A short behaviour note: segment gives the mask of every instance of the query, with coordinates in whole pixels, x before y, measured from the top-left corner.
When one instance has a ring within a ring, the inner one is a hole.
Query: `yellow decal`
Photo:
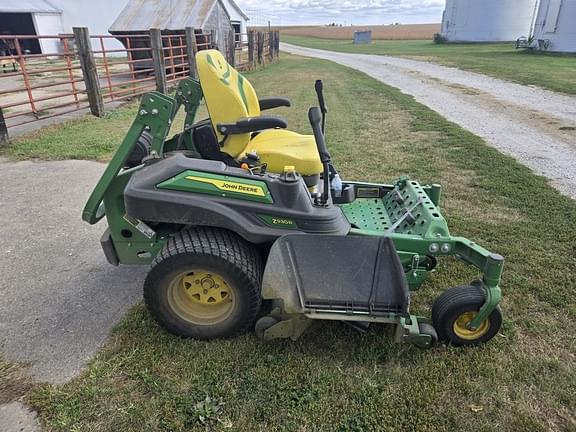
[[[245,194],[258,196],[262,197],[266,196],[266,195],[262,187],[258,186],[220,180],[199,177],[193,176],[187,176],[185,179],[200,182],[210,184],[223,191],[227,191]]]

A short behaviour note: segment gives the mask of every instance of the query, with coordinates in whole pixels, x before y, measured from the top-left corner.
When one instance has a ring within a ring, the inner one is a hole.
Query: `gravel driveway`
[[[329,60],[359,70],[376,79],[399,89],[453,122],[481,137],[491,145],[529,167],[536,173],[548,177],[556,188],[566,195],[576,198],[576,97],[560,94],[534,87],[521,85],[474,73],[421,61],[385,56],[341,53],[307,48],[281,43],[281,49],[290,53]]]
[[[103,164],[85,161],[37,162],[8,163],[0,161],[0,353],[7,360],[29,364],[31,374],[38,380],[58,383],[68,380],[78,372],[104,342],[112,327],[124,314],[128,307],[140,301],[142,284],[147,267],[112,267],[105,260],[99,244],[100,235],[105,229],[102,223],[92,227],[81,220],[82,207],[104,168]]]

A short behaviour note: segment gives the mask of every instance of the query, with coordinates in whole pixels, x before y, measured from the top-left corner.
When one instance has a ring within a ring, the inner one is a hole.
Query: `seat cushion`
[[[266,163],[270,172],[279,173],[283,172],[285,166],[294,166],[297,172],[305,176],[315,175],[321,173],[323,169],[313,135],[301,135],[297,133],[285,130],[275,129],[265,131],[255,136],[246,147],[242,156],[250,152],[256,152],[260,158],[261,162]]]

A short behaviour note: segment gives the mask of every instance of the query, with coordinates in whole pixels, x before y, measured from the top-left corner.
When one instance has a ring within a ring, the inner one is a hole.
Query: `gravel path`
[[[417,101],[426,105],[451,121],[479,136],[491,145],[529,167],[538,174],[548,177],[556,188],[566,195],[576,198],[576,97],[556,93],[535,87],[521,85],[474,73],[421,61],[385,56],[341,53],[300,47],[283,43],[281,49],[290,53],[329,60],[361,71],[374,78],[415,97]]]

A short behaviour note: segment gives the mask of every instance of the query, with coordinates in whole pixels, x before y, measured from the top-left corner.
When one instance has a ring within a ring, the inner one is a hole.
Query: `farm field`
[[[345,40],[352,40],[355,31],[361,31],[368,30],[372,31],[373,39],[380,40],[409,40],[432,39],[434,34],[440,31],[440,24],[435,23],[433,24],[417,24],[366,26],[350,26],[342,27],[320,26],[306,26],[280,27],[281,35],[310,37]]]
[[[442,347],[427,352],[392,342],[389,328],[377,327],[362,335],[340,323],[319,324],[297,341],[262,342],[250,334],[235,339],[207,342],[178,339],[163,332],[154,324],[143,306],[135,306],[115,330],[106,345],[80,376],[66,385],[36,385],[26,396],[41,418],[48,431],[195,431],[218,430],[251,431],[392,431],[405,430],[442,431],[467,430],[498,431],[574,430],[576,382],[574,352],[576,348],[576,286],[565,270],[576,267],[573,250],[576,228],[565,221],[576,212],[576,203],[551,188],[547,181],[407,96],[356,71],[324,61],[283,55],[280,63],[247,75],[261,96],[274,95],[290,96],[294,107],[277,112],[287,118],[292,129],[308,134],[307,108],[316,103],[313,87],[315,77],[324,78],[329,108],[328,144],[344,178],[383,181],[407,173],[424,182],[441,182],[444,186],[442,208],[450,223],[452,233],[464,235],[507,257],[503,283],[504,324],[500,334],[487,346],[464,350]],[[10,158],[68,158],[107,159],[138,108],[133,105],[111,113],[108,118],[73,121],[19,141],[3,152]],[[452,260],[439,268],[413,300],[413,312],[428,314],[430,302],[443,288],[469,281],[477,275]]]
[[[386,55],[404,57],[417,60],[433,62],[470,71],[486,74],[495,77],[527,85],[533,85],[559,92],[570,94],[576,94],[576,55],[543,54],[514,49],[513,43],[477,44],[436,44],[429,40],[377,40],[368,45],[354,45],[350,38],[346,40],[326,39],[288,35],[282,33],[282,42],[313,48],[350,53]]]

